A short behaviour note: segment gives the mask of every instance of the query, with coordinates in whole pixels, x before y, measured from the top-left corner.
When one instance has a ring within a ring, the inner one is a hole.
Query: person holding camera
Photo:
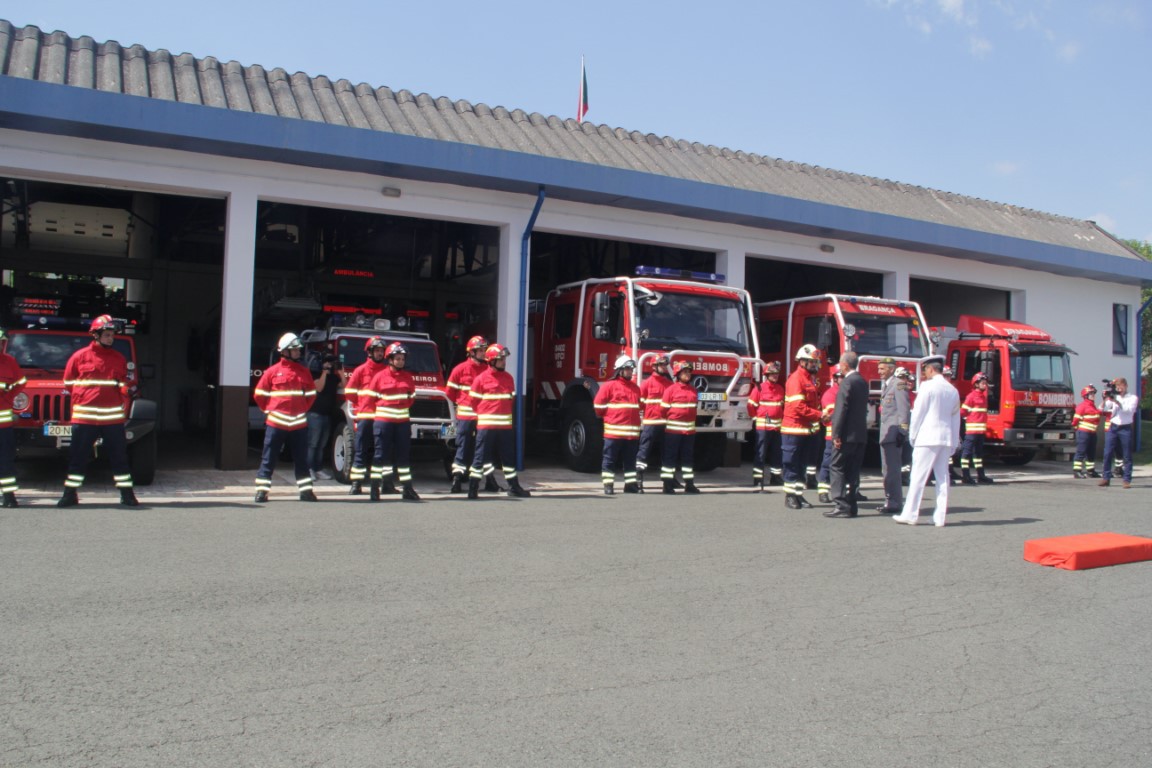
[[[1097,441],[1097,434],[1101,413],[1094,402],[1098,390],[1090,384],[1081,389],[1081,402],[1077,405],[1072,420],[1072,426],[1075,431],[1076,452],[1073,458],[1073,474],[1076,479],[1096,478],[1100,476],[1095,469],[1095,456]]]
[[[1113,458],[1118,455],[1122,458],[1122,487],[1126,489],[1131,488],[1132,466],[1132,446],[1133,422],[1138,406],[1137,396],[1128,392],[1128,381],[1124,378],[1118,378],[1110,382],[1106,382],[1107,386],[1103,394],[1101,410],[1108,415],[1108,428],[1105,435],[1105,442],[1103,476],[1097,485],[1107,488],[1114,473]]]
[[[337,407],[337,393],[341,379],[337,356],[325,353],[321,359],[318,355],[312,362],[310,369],[317,395],[307,414],[308,436],[308,464],[312,480],[330,480],[333,476],[324,469],[324,451],[331,433],[331,418]]]

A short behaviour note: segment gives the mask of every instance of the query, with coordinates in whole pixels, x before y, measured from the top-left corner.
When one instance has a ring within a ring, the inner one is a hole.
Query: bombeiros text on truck
[[[612,377],[615,357],[624,352],[637,361],[637,384],[652,374],[653,362],[661,353],[693,364],[693,385],[699,393],[695,468],[706,471],[723,463],[728,437],[739,438],[753,426],[745,407],[760,360],[750,297],[745,290],[724,285],[724,275],[638,266],[635,275],[592,279],[561,285],[533,305],[532,320],[537,336],[534,352],[532,394],[536,430],[559,432],[562,453],[568,466],[578,471],[591,472],[600,467],[603,434],[602,425],[595,415],[592,401],[601,383]]]

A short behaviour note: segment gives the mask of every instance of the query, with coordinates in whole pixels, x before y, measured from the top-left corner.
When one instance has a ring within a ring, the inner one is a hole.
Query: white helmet
[[[618,371],[625,368],[635,368],[635,362],[628,354],[620,354],[616,359],[614,365],[614,369]]]
[[[795,357],[796,361],[805,360],[814,360],[819,361],[820,357],[820,353],[814,345],[810,344],[805,344],[797,350]]]
[[[298,348],[302,348],[303,346],[299,338],[296,334],[289,332],[281,336],[277,345],[277,351],[282,353],[290,349]]]

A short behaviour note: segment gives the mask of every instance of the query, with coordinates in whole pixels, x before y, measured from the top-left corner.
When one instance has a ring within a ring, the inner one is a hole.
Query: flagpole
[[[578,101],[577,114],[577,120],[578,124],[582,123],[584,102],[585,64],[584,56],[582,53],[581,60]]]

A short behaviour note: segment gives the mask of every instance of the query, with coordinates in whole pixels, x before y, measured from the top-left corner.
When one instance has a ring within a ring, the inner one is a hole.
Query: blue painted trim
[[[0,75],[0,127],[332,169],[375,173],[386,176],[462,185],[534,195],[543,184],[552,198],[620,207],[864,243],[1125,284],[1152,283],[1152,263],[878,213],[622,169],[458,143],[99,91]]]

